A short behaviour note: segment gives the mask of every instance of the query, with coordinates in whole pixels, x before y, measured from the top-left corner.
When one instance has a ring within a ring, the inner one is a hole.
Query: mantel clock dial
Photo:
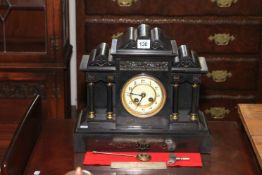
[[[159,112],[160,112],[164,105],[166,101],[166,92],[164,87],[162,83],[156,78],[152,76],[146,75],[138,75],[128,80],[124,85],[121,91],[121,100],[122,104],[126,111],[135,117],[144,118],[152,117],[153,116]]]

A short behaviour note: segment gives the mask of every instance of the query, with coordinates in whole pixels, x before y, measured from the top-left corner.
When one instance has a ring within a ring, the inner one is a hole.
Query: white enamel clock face
[[[138,75],[128,80],[124,85],[121,92],[121,101],[123,106],[126,110],[128,112],[132,115],[136,117],[143,118],[145,118],[153,116],[159,112],[160,112],[164,105],[166,101],[166,92],[164,87],[162,83],[157,79],[151,76],[145,75]]]

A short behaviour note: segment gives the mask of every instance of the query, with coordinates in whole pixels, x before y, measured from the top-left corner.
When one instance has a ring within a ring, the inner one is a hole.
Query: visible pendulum
[[[134,155],[132,154],[126,154],[114,153],[106,152],[92,151],[93,154],[102,154],[107,155],[120,156],[131,157],[135,157],[137,160],[145,162],[148,161],[150,161],[152,157],[151,156],[150,154],[146,153],[139,153]]]
[[[152,158],[152,156],[150,154],[146,153],[131,154],[117,153],[106,152],[92,151],[93,154],[100,154],[116,156],[134,157],[138,160],[141,161],[146,162],[151,160]],[[167,160],[167,164],[169,165],[173,164],[177,161],[188,161],[191,159],[188,157],[179,157],[174,153],[170,153],[169,156],[169,160]]]

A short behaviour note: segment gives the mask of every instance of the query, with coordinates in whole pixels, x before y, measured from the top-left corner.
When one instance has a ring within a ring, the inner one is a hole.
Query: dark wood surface
[[[142,23],[147,23],[154,27],[160,27],[171,39],[175,39],[179,45],[183,44],[187,44],[201,56],[205,56],[209,69],[209,73],[216,73],[221,70],[225,75],[224,80],[222,72],[215,74],[216,78],[211,76],[203,75],[203,80],[201,88],[201,109],[209,120],[214,120],[218,121],[229,120],[239,121],[239,117],[236,110],[238,103],[252,103],[261,102],[262,98],[262,76],[261,45],[261,31],[262,19],[261,21],[262,2],[258,0],[251,1],[243,0],[230,4],[233,1],[229,1],[229,7],[220,7],[219,2],[225,3],[227,1],[183,0],[139,0],[135,1],[128,7],[119,6],[117,0],[113,1],[105,0],[77,0],[77,60],[79,65],[83,54],[87,54],[101,42],[106,42],[110,45],[112,39],[125,31],[130,26],[136,27]],[[85,85],[85,80],[84,73],[79,71],[78,74],[78,100],[80,109],[86,104]],[[226,44],[218,45],[214,41],[209,39],[216,34],[228,34],[235,39]],[[215,80],[219,77],[223,79]]]
[[[185,0],[167,0],[163,1],[159,0],[149,0],[145,1],[141,0],[137,0],[136,2],[133,2],[132,6],[128,7],[119,7],[117,1],[99,0],[94,1],[92,0],[85,0],[86,14],[113,15],[145,15],[149,16],[154,15],[166,16],[164,15],[201,15],[206,14],[222,16],[235,15],[260,15],[261,10],[261,1],[257,0],[253,0],[251,4],[249,0],[242,0],[235,4],[232,4],[231,8],[219,8],[215,2],[202,0],[197,1],[191,0],[183,1]],[[245,8],[245,10],[241,9]]]
[[[6,123],[2,124],[1,122],[0,127],[0,162],[4,161],[3,160],[4,155],[7,149],[9,144],[10,144],[12,137],[14,134],[17,127],[17,124],[15,123]]]
[[[0,152],[0,162],[2,162],[3,158],[4,155],[7,149],[16,130],[19,122],[24,116],[26,112],[26,111],[30,105],[32,99],[27,99],[29,100],[17,100],[16,102],[16,106],[20,106],[18,108],[13,106],[15,105],[11,103],[9,103],[6,101],[2,101],[1,105],[0,106]]]
[[[166,175],[171,174],[204,175],[259,175],[260,173],[257,165],[252,156],[251,150],[249,150],[249,147],[243,136],[243,131],[235,122],[210,122],[209,126],[211,130],[213,138],[213,147],[210,155],[202,155],[204,166],[201,168],[171,168],[167,170],[148,171],[132,170],[112,170],[108,167],[87,167],[82,165],[83,154],[74,154],[73,149],[73,131],[74,125],[71,120],[49,120],[44,123],[43,130],[41,134],[29,161],[24,174],[33,174],[33,172],[37,170],[41,171],[41,174],[56,175],[64,174],[77,166],[81,166],[85,169],[89,170],[96,175],[106,175],[113,174],[117,172],[120,174],[142,174],[153,175],[157,174]]]
[[[17,175],[23,173],[26,166],[28,160],[36,142],[41,129],[42,120],[41,113],[41,99],[40,95],[36,95],[31,104],[28,108],[26,112],[21,119],[15,129],[15,132],[11,132],[7,133],[3,132],[8,136],[12,136],[5,151],[3,159],[1,162],[1,168],[0,175]],[[10,126],[8,125],[3,125],[4,126]]]

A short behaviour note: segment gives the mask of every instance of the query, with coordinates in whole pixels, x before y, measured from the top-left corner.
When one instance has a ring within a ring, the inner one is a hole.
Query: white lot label
[[[150,40],[137,40],[137,48],[140,49],[150,49]]]

